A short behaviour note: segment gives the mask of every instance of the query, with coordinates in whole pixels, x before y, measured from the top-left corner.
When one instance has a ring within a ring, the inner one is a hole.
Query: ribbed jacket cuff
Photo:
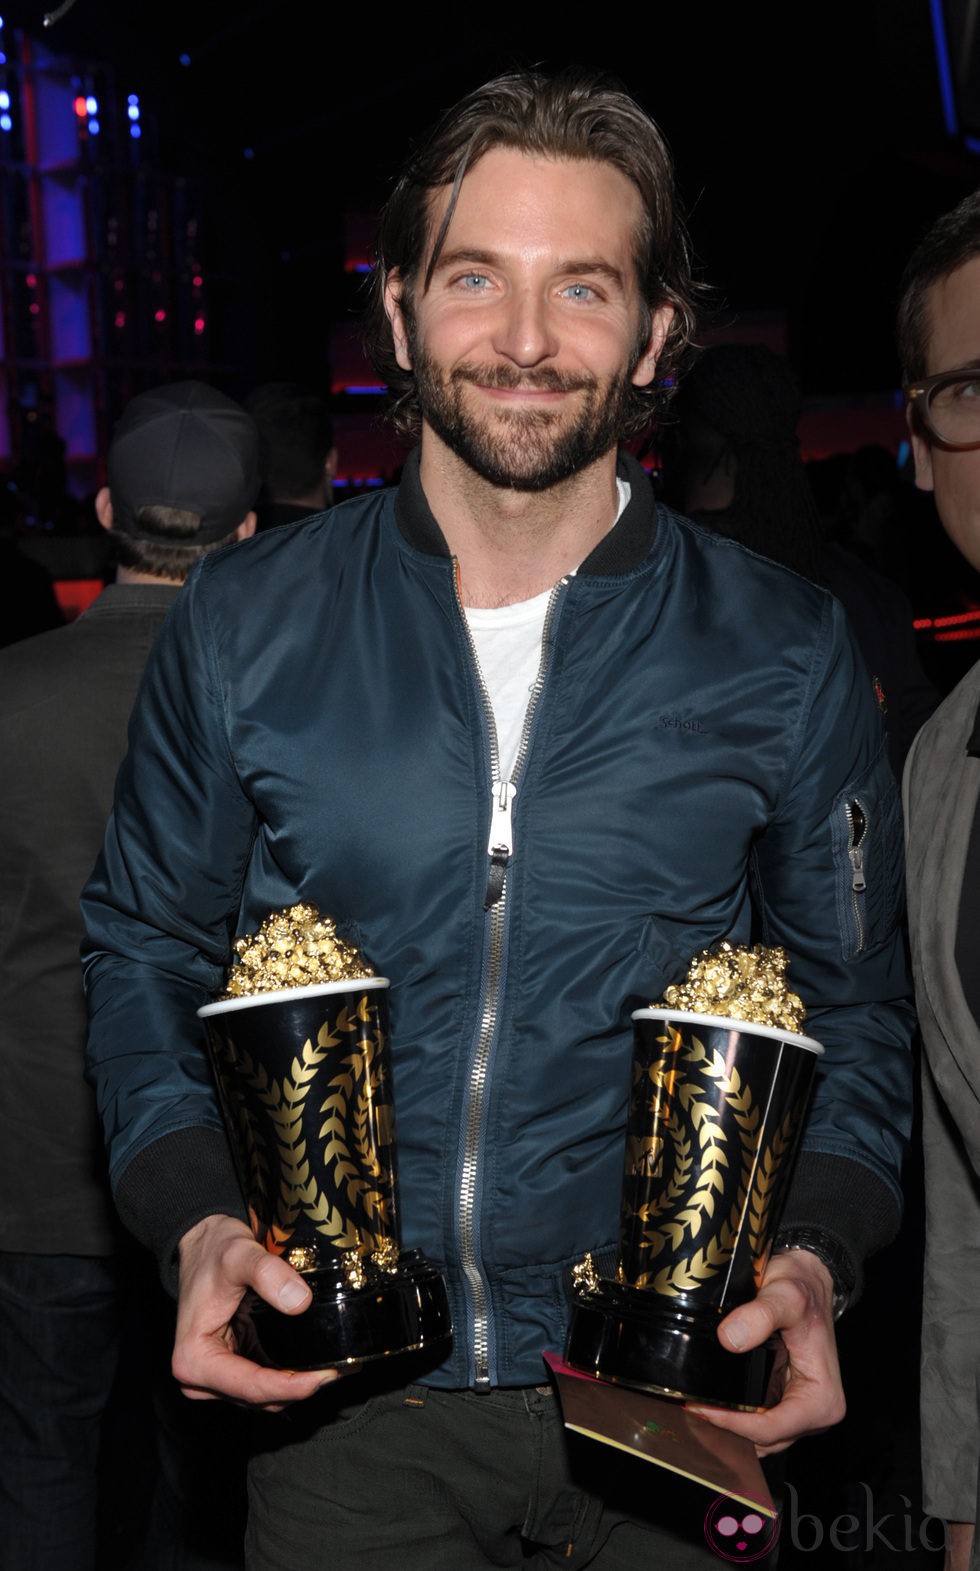
[[[843,1247],[853,1268],[855,1285],[851,1303],[855,1302],[861,1291],[864,1263],[869,1256],[889,1242],[896,1234],[901,1218],[901,1208],[892,1190],[868,1168],[860,1163],[828,1154],[804,1151],[800,1154],[777,1234],[777,1248],[779,1233],[800,1226],[819,1228]]]
[[[195,1224],[211,1214],[226,1214],[248,1221],[248,1216],[224,1132],[194,1127],[166,1135],[139,1153],[126,1169],[115,1189],[116,1206],[123,1224],[156,1256],[164,1286],[175,1297],[177,1293],[177,1248],[182,1237]]]

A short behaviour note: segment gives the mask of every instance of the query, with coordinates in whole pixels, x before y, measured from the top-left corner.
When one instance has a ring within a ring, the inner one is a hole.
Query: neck
[[[279,496],[270,498],[270,503],[274,505],[280,504],[284,505],[309,508],[310,512],[323,512],[326,508],[328,495],[325,487],[320,487],[304,495],[294,496]]]
[[[181,587],[183,579],[153,575],[121,566],[116,569],[115,581],[119,585],[133,585],[168,586]]]
[[[524,491],[491,485],[466,464],[426,426],[423,435],[419,477],[427,500],[458,563],[464,604],[476,608],[494,608],[529,599],[554,585],[565,574],[575,570],[611,528],[618,510],[615,447],[581,472],[543,491]]]

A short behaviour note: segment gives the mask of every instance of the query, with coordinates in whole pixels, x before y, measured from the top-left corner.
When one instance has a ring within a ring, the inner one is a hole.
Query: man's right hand
[[[262,1367],[237,1352],[232,1322],[248,1287],[272,1306],[288,1314],[302,1313],[311,1303],[310,1289],[286,1261],[263,1249],[244,1222],[226,1215],[212,1215],[194,1226],[183,1236],[179,1248],[179,1297],[172,1371],[185,1395],[193,1399],[223,1398],[275,1411],[292,1402],[308,1398],[325,1384],[338,1379],[338,1370],[292,1371]]]

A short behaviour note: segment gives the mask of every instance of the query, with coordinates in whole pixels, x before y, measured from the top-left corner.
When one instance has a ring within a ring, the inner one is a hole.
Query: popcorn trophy
[[[268,916],[257,934],[238,940],[225,996],[197,1011],[206,1024],[211,1059],[238,1174],[254,1234],[269,1251],[283,1256],[304,1278],[314,1294],[311,1306],[299,1315],[287,1316],[248,1292],[241,1314],[250,1353],[266,1364],[300,1370],[338,1366],[448,1344],[452,1331],[445,1283],[439,1271],[418,1252],[400,1249],[396,1205],[395,1132],[388,1044],[388,979],[374,976],[356,951],[337,937],[333,922],[305,904]]]
[[[786,955],[782,949],[736,949],[725,943],[694,958],[685,984],[666,989],[665,1004],[634,1012],[634,1051],[621,1210],[618,1266],[614,1278],[600,1276],[590,1256],[575,1268],[572,1315],[565,1356],[569,1365],[598,1377],[673,1397],[744,1410],[758,1410],[778,1399],[778,1378],[786,1356],[779,1337],[745,1353],[732,1353],[719,1344],[716,1327],[730,1310],[754,1297],[762,1282],[789,1182],[821,1045],[798,1032],[805,1016],[801,1000],[785,987]]]

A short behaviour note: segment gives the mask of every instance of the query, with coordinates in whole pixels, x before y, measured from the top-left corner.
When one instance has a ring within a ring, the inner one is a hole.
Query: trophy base
[[[243,1330],[242,1351],[267,1366],[307,1371],[372,1361],[411,1351],[435,1349],[451,1340],[452,1328],[446,1287],[442,1274],[417,1251],[405,1251],[389,1272],[364,1261],[365,1285],[353,1288],[339,1264],[301,1273],[314,1294],[310,1308],[295,1316],[283,1314],[251,1292],[246,1296],[239,1319]]]
[[[744,1411],[761,1411],[774,1404],[780,1393],[780,1375],[787,1357],[780,1337],[746,1353],[731,1353],[718,1342],[716,1333],[720,1318],[716,1311],[675,1308],[653,1292],[601,1279],[596,1290],[572,1295],[573,1308],[565,1355],[568,1365],[610,1382],[623,1384],[659,1395]]]

